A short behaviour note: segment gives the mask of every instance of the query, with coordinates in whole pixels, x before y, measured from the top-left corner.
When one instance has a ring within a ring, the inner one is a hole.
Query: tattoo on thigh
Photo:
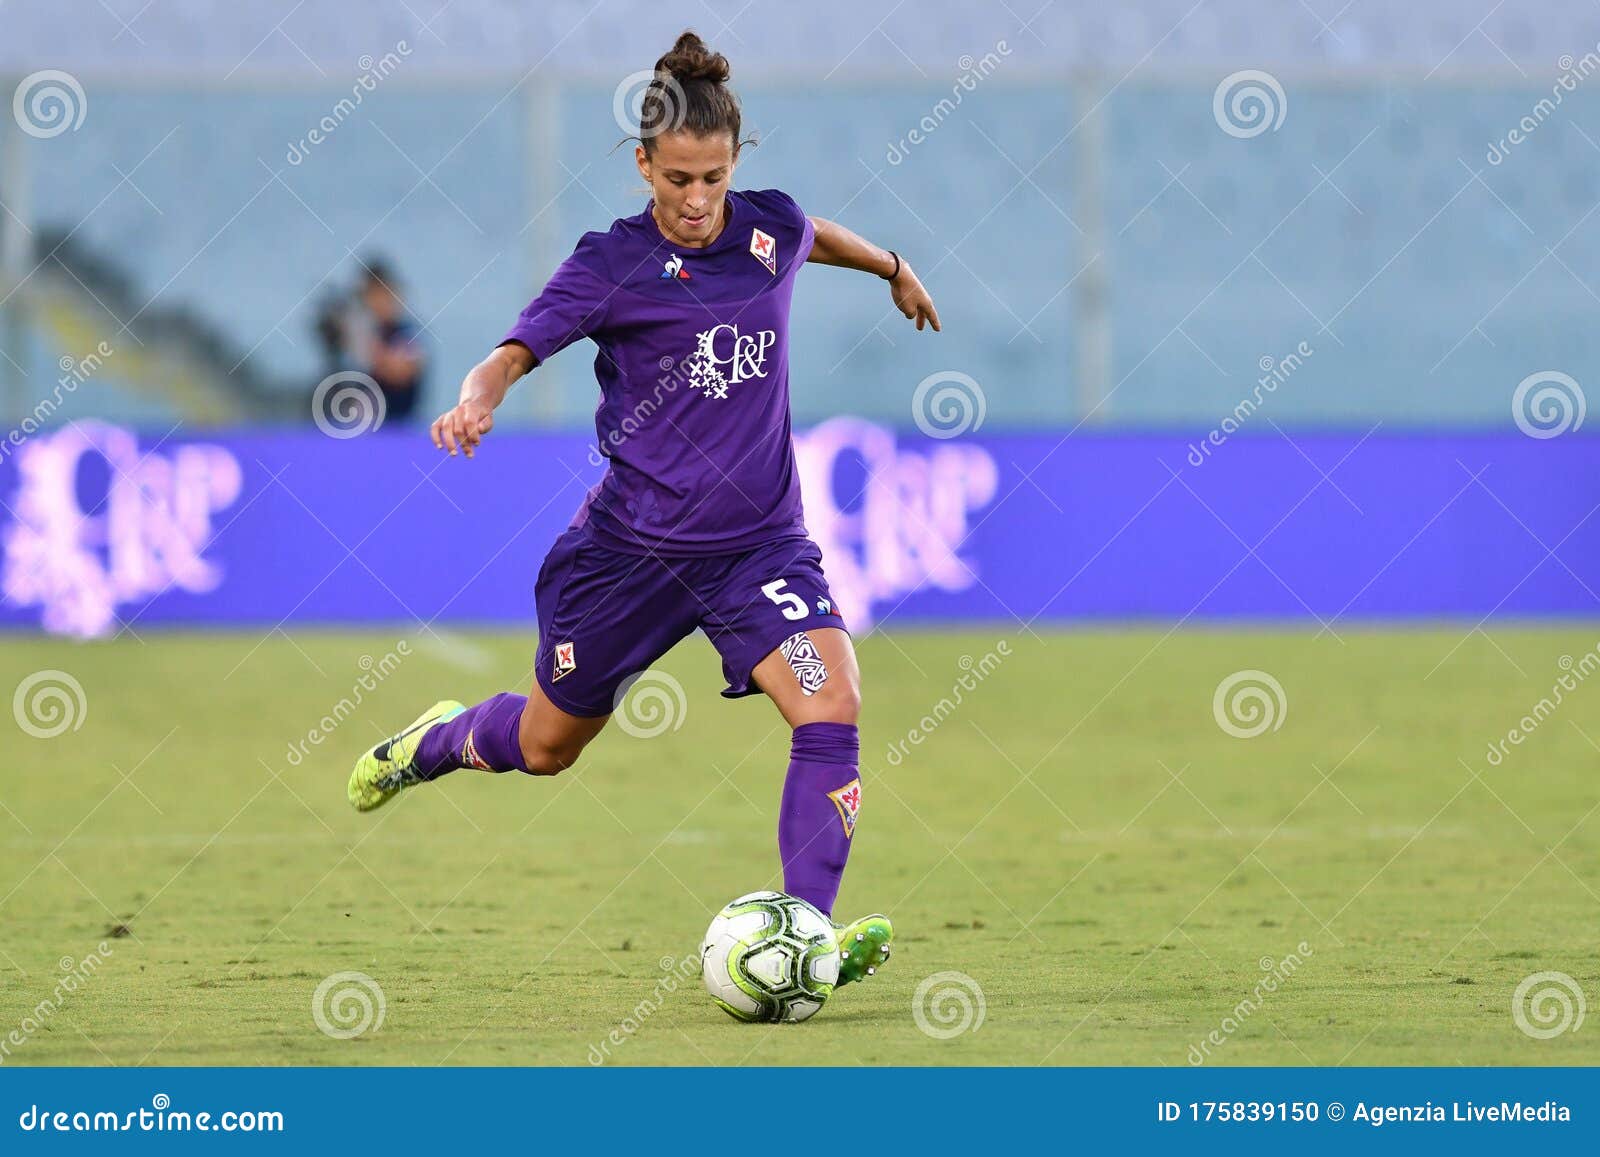
[[[801,631],[785,640],[780,646],[781,652],[793,671],[805,696],[811,696],[822,688],[828,677],[826,665],[816,647],[807,634]]]

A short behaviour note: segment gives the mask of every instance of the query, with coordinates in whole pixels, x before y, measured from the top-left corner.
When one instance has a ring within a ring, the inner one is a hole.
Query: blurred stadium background
[[[868,5],[845,14],[777,7],[544,4],[351,1],[335,6],[9,2],[1,13],[0,64],[13,82],[49,66],[70,72],[83,85],[82,123],[47,139],[4,124],[6,407],[13,424],[52,391],[61,355],[83,356],[91,333],[138,353],[99,371],[72,409],[149,426],[294,420],[323,369],[312,327],[320,294],[352,281],[355,253],[393,257],[433,353],[429,406],[452,402],[458,379],[583,232],[637,209],[643,199],[613,114],[613,91],[690,24],[732,57],[750,128],[765,142],[743,160],[743,185],[792,189],[807,208],[900,247],[926,272],[952,325],[940,342],[911,342],[884,320],[879,288],[845,276],[802,296],[796,315],[795,404],[801,422],[848,411],[899,425],[909,420],[905,383],[956,366],[985,382],[994,426],[1210,427],[1234,406],[1256,363],[1309,339],[1320,353],[1271,409],[1282,426],[1507,428],[1510,389],[1532,370],[1580,366],[1594,356],[1600,96],[1582,81],[1547,118],[1534,108],[1600,39],[1600,17],[1588,3],[1348,5],[1227,0],[1130,5]],[[1240,69],[1268,70],[1287,94],[1282,124],[1245,140],[1222,131],[1212,117],[1217,82]],[[568,357],[510,403],[515,421],[583,427],[593,408],[586,359]],[[1528,115],[1547,120],[1497,166],[1485,154]],[[334,110],[388,55],[392,65],[352,112]],[[292,163],[289,149],[328,115],[339,127]],[[905,142],[926,116],[938,123],[919,145]]]

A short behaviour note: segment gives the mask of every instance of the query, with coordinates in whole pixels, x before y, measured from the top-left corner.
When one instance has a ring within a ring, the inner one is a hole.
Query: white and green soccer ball
[[[806,901],[779,892],[759,891],[739,897],[724,907],[710,923],[702,948],[702,975],[707,990],[718,1005],[736,1019],[748,1022],[800,1022],[816,1014],[831,994],[838,979],[841,960],[836,934],[829,920]]]

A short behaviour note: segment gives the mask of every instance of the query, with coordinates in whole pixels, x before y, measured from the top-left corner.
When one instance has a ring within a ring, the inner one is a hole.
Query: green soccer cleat
[[[877,968],[887,961],[891,952],[890,946],[893,936],[892,924],[885,915],[873,914],[844,925],[834,924],[840,946],[841,964],[836,987],[875,975]]]
[[[458,701],[444,700],[433,705],[401,732],[380,743],[358,759],[349,779],[347,793],[349,801],[358,811],[367,812],[377,808],[406,788],[422,781],[414,763],[422,737],[435,725],[455,717],[465,710],[465,706]]]

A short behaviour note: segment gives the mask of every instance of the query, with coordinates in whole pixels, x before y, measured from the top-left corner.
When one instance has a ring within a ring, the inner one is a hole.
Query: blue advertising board
[[[1589,615],[1600,611],[1600,475],[1589,438],[1372,433],[1254,436],[1209,443],[1176,434],[969,433],[951,438],[901,433],[861,419],[837,418],[796,436],[809,528],[822,548],[830,583],[850,624],[994,621],[1289,619],[1330,626],[1343,619]],[[31,436],[0,459],[0,626],[88,636],[115,634],[123,624],[242,626],[398,621],[530,624],[538,564],[604,469],[594,443],[575,433],[494,433],[474,460],[441,456],[418,430],[339,438],[314,431],[149,435],[88,421]]]

